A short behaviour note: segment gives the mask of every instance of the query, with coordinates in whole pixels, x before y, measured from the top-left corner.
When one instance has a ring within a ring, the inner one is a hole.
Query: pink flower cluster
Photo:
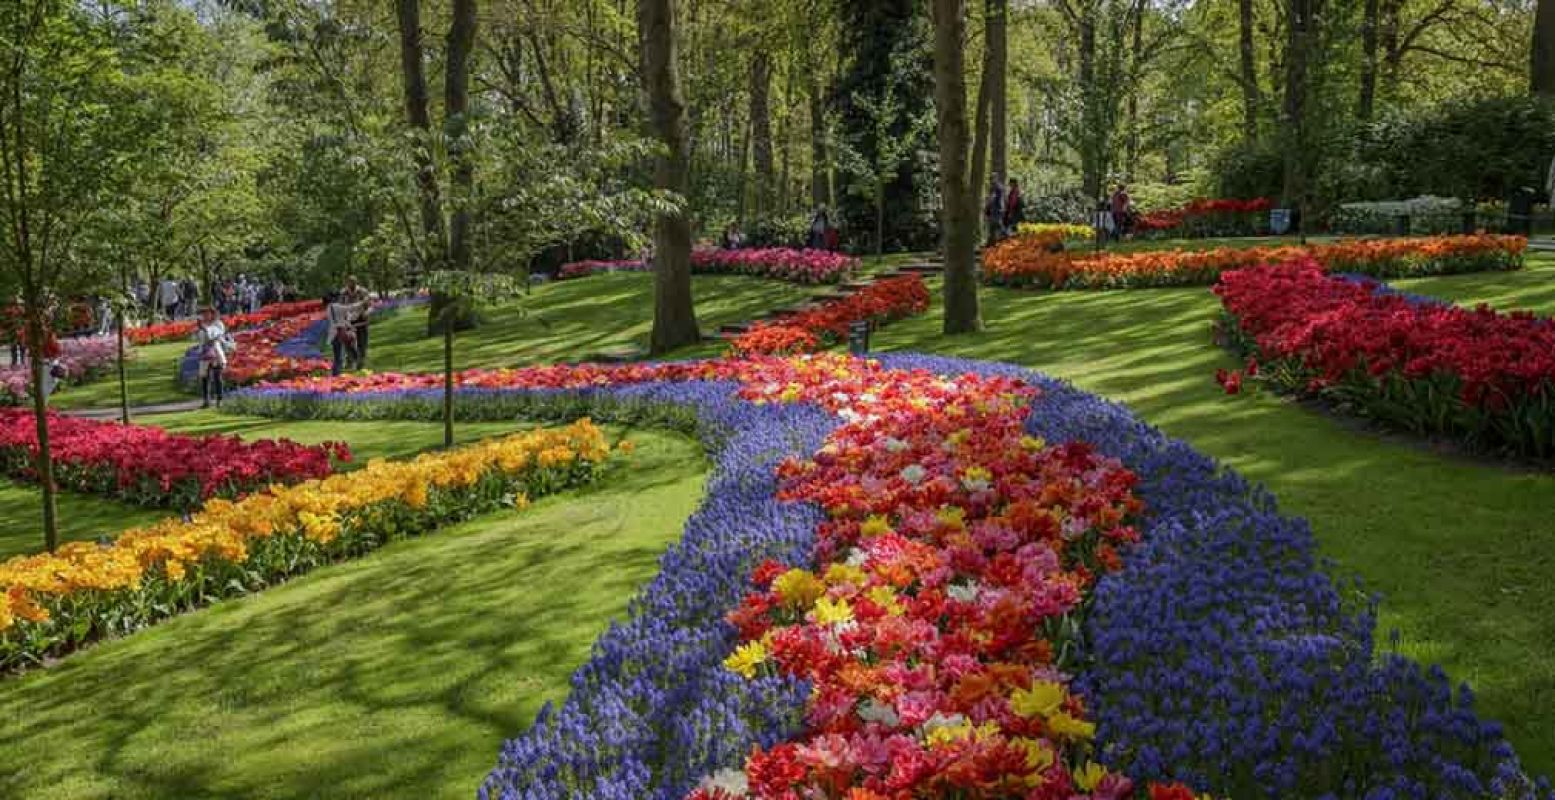
[[[838,282],[859,264],[858,259],[839,253],[824,250],[781,248],[737,249],[704,249],[694,250],[691,256],[691,270],[697,274],[739,274],[810,285]],[[576,278],[607,271],[650,271],[652,266],[641,260],[583,261],[563,265],[559,275],[561,279]]]
[[[63,351],[56,361],[64,373],[63,382],[78,382],[91,377],[111,367],[117,359],[117,339],[112,335],[73,338],[58,340]],[[0,366],[0,405],[21,405],[30,396],[32,379],[29,364]],[[126,358],[132,357],[133,352],[126,341]]]

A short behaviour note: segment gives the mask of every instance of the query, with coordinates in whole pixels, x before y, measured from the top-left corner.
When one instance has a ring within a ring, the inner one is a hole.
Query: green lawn
[[[1526,765],[1540,773],[1555,772],[1555,626],[1555,597],[1545,590],[1555,569],[1555,475],[1531,473],[1433,452],[1402,440],[1369,432],[1267,393],[1227,397],[1212,380],[1215,368],[1237,366],[1209,337],[1219,304],[1207,288],[1045,293],[992,289],[983,291],[985,333],[942,339],[938,312],[891,325],[875,337],[878,349],[927,351],[1025,364],[1131,406],[1143,418],[1271,487],[1287,512],[1308,517],[1325,555],[1385,594],[1380,628],[1402,630],[1404,653],[1422,661],[1442,663],[1453,677],[1473,684],[1483,713],[1504,722]],[[1450,293],[1456,282],[1483,287],[1500,280],[1538,282],[1517,274],[1435,279],[1436,291]]]
[[[111,500],[72,493],[62,493],[58,498],[61,541],[90,541],[102,535],[112,535],[129,528],[150,523],[172,513],[167,511],[129,507]],[[0,561],[19,555],[35,553],[43,550],[41,515],[41,492],[37,487],[29,484],[0,479]]]
[[[1518,309],[1533,311],[1545,315],[1555,315],[1555,253],[1536,253],[1528,256],[1526,269],[1511,273],[1487,273],[1393,281],[1392,285],[1411,292],[1439,297],[1470,306],[1484,303],[1503,311]]]
[[[646,344],[652,322],[652,276],[638,273],[609,273],[537,287],[531,297],[485,310],[485,322],[475,330],[460,334],[456,341],[456,360],[460,368],[507,366],[581,359],[608,350]],[[774,281],[740,276],[694,276],[693,285],[698,321],[704,330],[713,331],[723,324],[746,321],[773,309],[803,301],[814,289]],[[371,332],[368,368],[377,371],[432,371],[442,369],[439,341],[425,337],[426,312],[411,310],[376,323]]]
[[[186,342],[172,342],[134,348],[134,357],[126,363],[126,381],[131,406],[142,406],[176,402],[191,397],[179,389],[176,383],[178,363],[192,343]],[[120,399],[116,372],[111,371],[89,384],[65,387],[50,397],[51,406],[62,409],[118,407]]]
[[[214,606],[65,659],[50,670],[0,682],[0,798],[95,798],[469,798],[495,760],[501,741],[528,727],[544,701],[564,698],[568,679],[611,618],[623,615],[628,597],[656,572],[658,556],[674,539],[701,496],[705,462],[693,440],[661,432],[633,432],[639,450],[594,489],[539,501],[529,510],[486,517],[388,548],[357,561],[321,570],[254,596]]]

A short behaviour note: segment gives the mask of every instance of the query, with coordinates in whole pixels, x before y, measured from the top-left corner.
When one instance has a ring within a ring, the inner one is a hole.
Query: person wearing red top
[[[1111,197],[1110,203],[1116,235],[1120,239],[1125,238],[1131,231],[1131,222],[1132,212],[1131,199],[1126,190],[1126,185],[1120,183]]]

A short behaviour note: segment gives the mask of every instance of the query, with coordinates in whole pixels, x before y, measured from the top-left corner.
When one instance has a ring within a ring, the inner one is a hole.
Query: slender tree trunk
[[[1359,81],[1359,93],[1357,105],[1357,117],[1365,122],[1371,119],[1374,111],[1377,81],[1378,60],[1379,0],[1365,0],[1361,33],[1362,41],[1362,60]]]
[[[987,0],[986,45],[986,68],[990,73],[991,111],[991,174],[1003,184],[1008,181],[1008,99],[1007,94],[1008,52],[1008,23],[1009,5],[1008,0]]]
[[[942,200],[942,232],[946,271],[944,289],[944,333],[951,334],[980,330],[982,326],[975,269],[977,187],[969,185],[964,46],[966,25],[964,0],[932,0],[934,32],[934,76],[940,162],[940,184]]]
[[[116,360],[121,416],[121,423],[125,425],[130,424],[130,417],[125,359],[125,326],[124,311],[120,310],[117,314],[116,335],[117,356]]]
[[[638,17],[642,74],[652,129],[665,148],[656,160],[655,181],[657,188],[683,196],[687,195],[689,150],[686,111],[678,73],[674,0],[639,0]],[[701,334],[696,319],[691,287],[690,262],[691,235],[690,222],[686,212],[658,216],[655,227],[655,312],[650,344],[651,353],[658,355],[699,341]]]
[[[809,86],[809,93],[811,129],[811,159],[812,163],[811,184],[811,198],[812,206],[830,208],[831,204],[829,189],[829,159],[826,122],[826,101],[822,84],[818,79],[812,76]]]
[[[453,16],[447,38],[445,94],[445,114],[452,168],[451,193],[453,199],[450,227],[449,259],[454,269],[467,270],[471,264],[470,226],[473,197],[473,161],[472,144],[469,134],[468,88],[469,80],[469,61],[475,40],[477,20],[476,0],[453,0]]]
[[[989,143],[990,119],[992,110],[994,73],[992,66],[992,48],[985,48],[983,67],[974,109],[973,131],[968,192],[969,200],[972,204],[972,214],[975,219],[974,228],[980,231],[982,222],[981,201],[989,176]]]
[[[1083,190],[1088,198],[1095,200],[1101,197],[1105,168],[1104,155],[1107,148],[1108,132],[1103,122],[1100,106],[1102,101],[1100,88],[1096,80],[1096,25],[1094,15],[1081,18],[1079,25],[1079,80],[1082,97],[1083,112],[1082,116],[1083,124],[1081,153]]]
[[[449,449],[453,448],[455,440],[454,431],[454,383],[453,350],[456,323],[456,315],[450,313],[443,324],[443,361],[444,383],[443,400],[444,448]]]
[[[885,173],[881,172],[876,178],[875,197],[876,216],[875,223],[875,251],[877,256],[884,255],[885,215],[885,200],[887,180]]]
[[[34,461],[38,482],[42,490],[42,515],[45,548],[52,553],[58,546],[57,506],[53,459],[50,447],[47,399],[44,390],[46,366],[44,362],[45,324],[41,317],[41,305],[36,299],[29,304],[26,323],[30,372],[38,451]]]
[[[439,264],[447,257],[439,187],[431,151],[431,129],[428,92],[425,71],[419,0],[396,0],[406,120],[420,138],[415,151],[416,177],[421,196],[421,213],[426,251],[419,260],[423,263]]]
[[[1540,96],[1555,97],[1555,0],[1538,0],[1535,16],[1533,41],[1531,51],[1530,85],[1532,93]]]
[[[1126,156],[1125,173],[1129,182],[1134,182],[1140,146],[1138,103],[1144,64],[1143,39],[1142,35],[1145,17],[1146,0],[1136,0],[1132,12],[1132,38],[1130,56],[1130,63],[1133,79],[1129,81],[1126,109]]]
[[[1255,142],[1258,136],[1258,117],[1259,95],[1258,80],[1255,59],[1255,33],[1254,0],[1239,0],[1239,42],[1240,70],[1243,98],[1243,133],[1245,142]]]
[[[1316,35],[1317,15],[1322,0],[1288,0],[1288,30],[1284,108],[1284,127],[1287,139],[1284,149],[1284,179],[1283,196],[1285,207],[1298,209],[1298,218],[1304,212],[1307,198],[1307,166],[1308,162],[1306,120],[1311,51]]]
[[[750,105],[752,160],[755,174],[754,219],[761,220],[771,213],[771,198],[774,179],[774,165],[770,103],[771,59],[766,49],[758,49],[752,57],[750,72]]]

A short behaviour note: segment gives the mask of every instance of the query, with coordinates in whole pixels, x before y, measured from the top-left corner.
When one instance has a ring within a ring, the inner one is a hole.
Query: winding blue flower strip
[[[1102,761],[1135,779],[1183,781],[1226,798],[1555,798],[1546,781],[1529,782],[1499,727],[1476,716],[1467,687],[1454,692],[1445,675],[1394,655],[1379,655],[1373,638],[1376,600],[1330,579],[1305,520],[1282,516],[1268,492],[1134,417],[1127,409],[1016,365],[906,354],[880,358],[889,367],[1019,377],[1044,390],[1028,420],[1028,430],[1053,442],[1082,440],[1125,463],[1141,477],[1137,492],[1147,504],[1142,543],[1127,554],[1125,569],[1099,582],[1085,618],[1086,668],[1077,681],[1098,730]],[[748,682],[720,666],[737,641],[723,615],[740,602],[750,570],[765,557],[804,564],[822,515],[815,507],[777,502],[773,466],[784,457],[812,453],[839,421],[813,406],[749,404],[736,398],[731,384],[685,383],[596,388],[583,391],[461,390],[460,410],[486,419],[532,412],[596,411],[631,419],[630,408],[667,417],[689,409],[714,462],[705,501],[687,523],[685,535],[660,561],[661,572],[630,604],[627,622],[611,626],[573,678],[571,696],[559,707],[547,706],[531,729],[503,745],[498,765],[479,789],[480,800],[556,800],[575,798],[679,800],[704,775],[739,765],[752,746],[778,743],[801,731],[806,685],[772,677]],[[245,390],[236,395],[252,411],[308,416],[437,418],[437,390],[337,396],[275,390]]]

